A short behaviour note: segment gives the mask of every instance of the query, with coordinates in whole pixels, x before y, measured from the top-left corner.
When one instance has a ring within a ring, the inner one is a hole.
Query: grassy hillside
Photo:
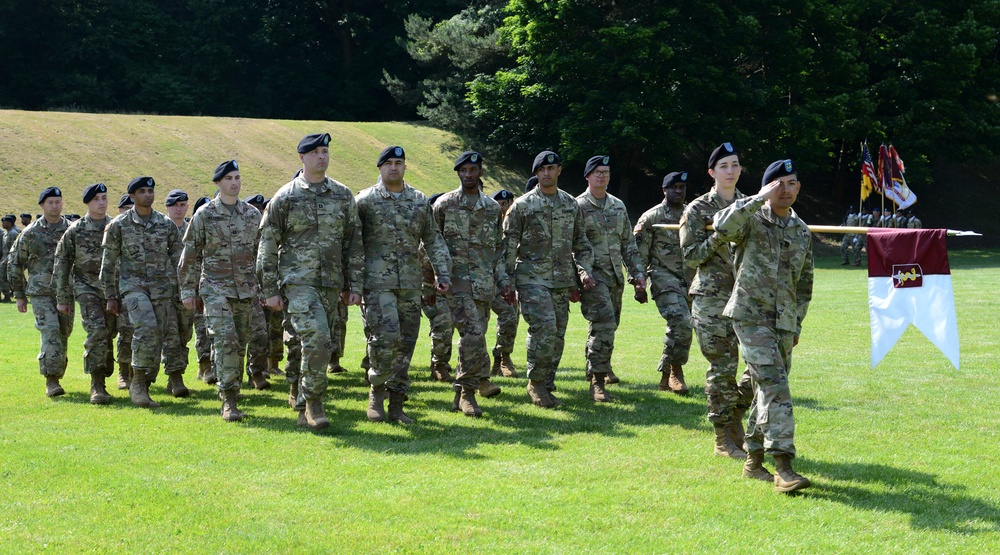
[[[157,179],[158,206],[169,189],[182,188],[192,196],[214,193],[210,175],[219,162],[236,158],[241,164],[245,196],[259,192],[269,197],[301,167],[296,152],[297,142],[306,134],[324,132],[332,134],[330,175],[357,192],[377,181],[375,162],[381,149],[391,144],[403,145],[407,154],[407,182],[428,194],[450,190],[458,186],[452,162],[465,148],[454,135],[417,123],[359,123],[239,119],[229,118],[96,114],[0,110],[0,211],[5,213],[38,212],[37,194],[48,185],[64,189],[65,213],[85,213],[81,198],[83,188],[90,183],[105,182],[116,198],[134,176],[149,175]],[[525,169],[517,173],[488,164],[485,180],[487,191],[523,186]]]

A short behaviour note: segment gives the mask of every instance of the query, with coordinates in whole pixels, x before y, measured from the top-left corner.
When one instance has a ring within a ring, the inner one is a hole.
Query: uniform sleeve
[[[440,231],[432,222],[432,215],[429,203],[422,217],[424,220],[423,231],[421,239],[433,267],[438,280],[443,283],[450,283],[450,275],[449,268],[451,263],[450,256],[447,246]]]
[[[511,285],[509,276],[506,270],[506,255],[505,251],[506,243],[504,239],[503,231],[498,214],[497,223],[495,230],[495,254],[493,270],[494,281],[499,288],[507,287]]]
[[[168,253],[175,283],[177,282],[177,270],[179,266],[181,256],[183,249],[183,241],[179,231],[174,225],[167,237]]]
[[[803,321],[807,312],[812,296],[814,276],[814,263],[811,234],[810,233],[808,250],[802,272],[797,283],[796,292],[796,297],[797,309],[796,314],[797,318],[796,335],[800,335]]]
[[[73,292],[70,278],[72,271],[76,249],[75,238],[77,227],[73,226],[66,231],[58,243],[54,257],[53,272],[53,277],[56,294],[56,304],[71,304],[73,300]]]
[[[25,291],[25,278],[24,273],[28,260],[26,233],[22,232],[15,240],[8,255],[8,281],[15,298],[26,298]]]
[[[344,239],[346,243],[343,250],[346,256],[345,265],[347,269],[345,287],[352,293],[359,295],[363,294],[365,267],[363,235],[359,209],[355,200],[351,198],[348,211],[348,221],[345,225]]]
[[[503,227],[503,262],[507,276],[513,276],[515,271],[518,245],[521,233],[522,219],[519,207],[516,202],[510,209],[504,220]]]
[[[121,245],[121,236],[120,227],[113,222],[105,230],[103,241],[103,251],[100,278],[102,286],[108,299],[119,299],[119,292],[117,274]]]
[[[192,220],[183,239],[183,248],[178,269],[178,278],[181,300],[197,297],[199,281],[202,272],[205,238],[204,218],[196,215]]]
[[[682,254],[685,264],[692,268],[697,268],[710,259],[725,242],[717,233],[708,231],[707,226],[710,222],[701,217],[696,210],[689,206],[681,219],[679,233]]]
[[[620,246],[624,264],[627,270],[629,283],[633,283],[639,277],[645,278],[645,265],[640,257],[631,221],[626,211],[625,216],[621,224],[623,228],[620,232],[622,239]]]
[[[286,209],[284,196],[276,196],[269,204],[260,223],[260,240],[258,250],[257,266],[260,270],[262,291],[265,298],[273,297],[280,294],[278,267],[279,244],[283,241],[283,230],[285,226]]]
[[[644,270],[650,267],[650,257],[653,235],[653,231],[649,223],[651,219],[648,212],[640,217],[635,227],[635,241],[640,262]]]
[[[579,206],[574,202],[577,210],[574,222],[573,256],[577,269],[578,276],[581,281],[586,277],[593,275],[593,270],[594,256],[592,247],[586,236],[584,216]]]
[[[726,242],[741,243],[747,235],[746,226],[750,218],[759,211],[766,201],[766,198],[756,196],[746,197],[735,200],[730,206],[716,213],[714,219],[715,232]]]

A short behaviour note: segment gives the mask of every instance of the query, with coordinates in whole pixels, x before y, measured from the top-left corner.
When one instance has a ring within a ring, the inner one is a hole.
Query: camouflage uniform
[[[177,352],[179,340],[176,310],[177,288],[177,269],[183,246],[177,227],[164,214],[153,210],[146,223],[133,209],[114,218],[106,229],[103,244],[104,249],[100,276],[102,286],[109,300],[115,300],[127,308],[128,317],[133,329],[132,354],[132,365],[135,376],[144,376],[147,382],[155,382],[159,369],[159,362],[163,352]]]
[[[307,401],[321,401],[328,385],[326,371],[334,346],[334,331],[340,318],[338,306],[342,290],[360,295],[364,268],[364,253],[357,205],[351,192],[345,185],[327,177],[323,183],[313,185],[300,175],[279,189],[265,211],[261,224],[261,236],[257,264],[262,273],[262,285],[265,298],[284,295],[286,320],[301,343],[301,361],[299,365],[299,376],[289,375],[288,380],[299,380],[298,410],[304,410]],[[293,359],[290,349],[289,362]]]
[[[736,378],[738,367],[738,340],[729,319],[723,316],[723,311],[732,291],[734,280],[734,266],[729,244],[717,234],[706,229],[715,213],[726,206],[726,201],[713,189],[689,203],[682,216],[679,236],[685,264],[698,270],[688,292],[692,295],[692,321],[702,353],[710,364],[706,377],[705,391],[708,399],[708,418],[713,424],[726,426],[734,422],[734,411],[741,414],[750,406],[752,395],[749,376],[745,371],[738,384]],[[743,194],[736,190],[736,198],[742,198]]]
[[[497,315],[496,330],[496,344],[493,350],[493,357],[497,358],[503,355],[509,355],[513,350],[520,317],[520,311],[517,303],[513,304],[509,304],[500,294],[499,289],[491,301],[491,308],[493,313]]]
[[[74,320],[72,315],[63,315],[56,310],[56,292],[52,283],[54,256],[58,242],[69,227],[67,221],[62,217],[58,223],[52,224],[42,217],[25,228],[15,240],[8,255],[8,277],[15,299],[30,297],[30,302],[41,337],[40,352],[38,356],[40,372],[43,376],[60,379],[64,376],[67,364],[67,343],[73,327]]]
[[[81,320],[87,335],[84,345],[84,370],[85,374],[106,377],[113,375],[113,343],[117,330],[117,317],[106,310],[107,300],[100,282],[101,261],[103,254],[102,242],[105,228],[111,219],[107,217],[101,220],[93,220],[89,214],[70,225],[56,248],[53,273],[57,304],[71,305],[75,296],[80,308]]]
[[[692,328],[688,288],[694,276],[694,270],[684,264],[678,231],[652,227],[658,224],[672,224],[679,223],[683,210],[672,210],[665,199],[662,203],[642,214],[635,227],[637,245],[641,262],[646,270],[651,293],[660,314],[666,321],[666,328],[663,350],[657,371],[669,373],[671,365],[683,366],[687,363],[692,339]]]
[[[422,285],[421,310],[428,320],[430,329],[429,334],[432,343],[431,352],[431,361],[432,369],[437,366],[442,366],[448,368],[453,352],[454,328],[448,296],[438,295],[435,286],[436,276],[425,249],[421,248],[419,252],[422,274]],[[428,304],[427,300],[434,298],[434,304]]]
[[[587,374],[612,372],[611,359],[614,347],[615,333],[620,323],[623,291],[626,282],[622,274],[623,263],[627,268],[629,284],[645,276],[634,238],[632,225],[624,204],[611,194],[607,194],[603,204],[587,190],[576,198],[583,216],[587,238],[593,250],[593,276],[598,285],[590,290],[582,290],[580,301],[582,314],[589,322],[588,340],[586,346]]]
[[[451,286],[448,297],[453,323],[459,334],[459,360],[455,383],[474,389],[490,377],[490,359],[486,346],[485,331],[488,324],[490,302],[494,297],[498,288],[510,285],[500,257],[502,250],[502,234],[499,226],[500,208],[498,203],[481,192],[475,197],[475,203],[470,205],[462,188],[441,196],[433,206],[433,217],[451,256]]]
[[[853,248],[853,261],[855,265],[859,265],[861,257],[861,241],[859,235],[855,234],[844,234],[841,245],[841,252],[842,262],[846,265],[849,261],[849,251]],[[860,214],[851,213],[847,215],[844,225],[848,227],[854,227],[859,225],[860,221]]]
[[[358,209],[363,229],[365,258],[363,311],[365,323],[369,330],[368,349],[371,367],[367,373],[372,386],[385,385],[390,392],[406,393],[409,385],[408,369],[419,333],[422,272],[418,256],[413,256],[423,244],[438,280],[449,283],[449,253],[437,229],[433,224],[430,204],[422,193],[406,184],[398,198],[388,191],[380,181],[357,195]]]
[[[177,316],[178,334],[179,341],[173,344],[170,348],[164,347],[162,357],[163,368],[166,374],[183,374],[189,362],[189,344],[194,335],[194,329],[196,314],[194,310],[184,307],[178,295],[175,299],[175,312]],[[183,240],[190,223],[186,221],[183,226],[177,228],[179,237]]]
[[[733,293],[723,313],[732,320],[752,379],[755,398],[751,409],[745,442],[750,452],[795,456],[793,411],[788,381],[793,343],[798,336],[811,299],[813,282],[812,236],[807,226],[791,211],[787,223],[773,213],[762,198],[750,197],[735,202],[715,216],[715,227],[724,239],[735,243],[737,271]]]
[[[201,297],[204,305],[204,317],[209,336],[212,341],[212,360],[219,391],[239,391],[242,377],[243,357],[250,335],[252,318],[261,320],[258,282],[255,270],[255,257],[261,218],[260,212],[240,199],[232,210],[223,205],[219,197],[202,206],[193,216],[184,238],[184,248],[179,267],[180,295],[182,299]]]
[[[514,201],[504,222],[505,272],[513,278],[522,315],[528,324],[527,349],[527,376],[529,380],[546,382],[548,390],[553,391],[555,374],[561,360],[569,309],[569,292],[577,286],[578,273],[581,280],[592,274],[593,252],[586,236],[583,216],[575,198],[560,189],[552,196],[541,193],[541,188],[537,187]]]
[[[8,272],[8,260],[9,252],[20,232],[19,228],[14,226],[9,230],[2,230],[0,238],[0,293],[10,297],[12,294],[10,283],[7,276]]]

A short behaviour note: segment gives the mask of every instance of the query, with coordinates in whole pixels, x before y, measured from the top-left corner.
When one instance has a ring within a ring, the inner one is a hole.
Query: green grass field
[[[604,406],[589,402],[583,376],[585,323],[574,304],[558,386],[567,406],[553,412],[529,405],[522,380],[498,379],[505,393],[482,403],[486,416],[475,420],[450,412],[450,387],[427,380],[428,338],[417,345],[409,413],[419,421],[409,428],[365,421],[366,396],[358,368],[363,346],[358,312],[352,311],[345,362],[352,372],[332,378],[327,408],[334,425],[320,434],[297,428],[284,381],[265,392],[250,391],[242,406],[252,417],[238,424],[223,423],[213,389],[197,381],[191,398],[177,400],[164,395],[162,375],[152,394],[164,406],[154,411],[132,408],[124,391],[108,406],[89,406],[82,366],[83,329],[78,324],[73,335],[64,398],[47,399],[35,359],[38,337],[30,314],[17,314],[12,304],[0,305],[0,385],[0,552],[315,553],[738,553],[996,553],[1000,548],[1000,460],[997,371],[1000,348],[1000,253],[993,251],[952,252],[953,278],[962,346],[962,369],[958,371],[912,326],[878,369],[870,370],[866,272],[838,267],[839,258],[819,259],[815,295],[795,357],[791,388],[797,409],[797,470],[813,480],[813,487],[794,497],[776,494],[770,485],[741,478],[739,462],[712,456],[711,428],[704,417],[703,372],[707,364],[694,347],[687,372],[694,395],[685,399],[655,390],[663,324],[654,307],[627,300],[614,361],[623,383],[610,388],[621,400]],[[524,367],[524,324],[513,359]]]

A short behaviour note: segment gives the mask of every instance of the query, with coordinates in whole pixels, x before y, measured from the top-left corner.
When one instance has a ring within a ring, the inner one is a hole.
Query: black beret
[[[134,193],[137,189],[142,187],[146,187],[155,188],[155,182],[153,178],[146,176],[139,176],[141,177],[134,178],[129,184],[126,191],[130,194]]]
[[[429,197],[428,202],[429,200],[429,204],[433,206],[440,198],[444,193],[436,193]]]
[[[263,203],[262,207],[265,208],[266,208],[271,200],[271,198],[266,198]]]
[[[243,202],[254,205],[263,205],[264,201],[264,198],[262,194],[256,194],[245,198]]]
[[[797,173],[793,161],[788,159],[772,162],[765,171],[761,183],[762,187],[767,184],[779,178]]]
[[[127,193],[121,196],[117,206],[119,208],[123,208],[127,206],[131,206],[134,205],[134,201],[132,199]]]
[[[513,195],[509,190],[504,189],[495,193],[492,197],[496,201],[513,199]]]
[[[688,172],[672,172],[665,176],[662,182],[662,188],[667,188],[676,183],[682,183],[686,184],[688,176]]]
[[[608,166],[610,161],[610,157],[606,155],[597,155],[599,156],[594,156],[589,159],[588,160],[585,166],[584,177],[587,177],[591,173],[599,166]]]
[[[559,155],[555,152],[546,150],[541,152],[535,157],[532,168],[533,175],[541,166],[551,164],[562,164]]]
[[[13,214],[9,214],[0,218],[0,221],[4,221],[4,222],[8,221],[12,223],[16,220],[15,216]]]
[[[21,213],[20,216],[22,218],[26,218],[24,217],[31,218],[32,216],[32,215],[28,213]]]
[[[239,170],[237,162],[234,160],[229,160],[218,165],[214,171],[212,181],[217,182],[221,181],[224,176],[230,172]]]
[[[455,160],[454,169],[456,171],[464,164],[470,163],[479,165],[481,167],[483,164],[483,158],[478,152],[472,151],[465,151]]]
[[[184,191],[177,189],[170,191],[167,195],[165,201],[165,206],[172,206],[178,202],[188,201],[189,199],[188,195]]]
[[[328,146],[332,137],[327,133],[323,133],[321,134],[314,134],[305,136],[298,144],[297,151],[300,154],[304,154],[323,146]]]
[[[535,187],[537,186],[538,180],[536,176],[531,176],[527,181],[525,187],[525,192],[529,192],[530,191]]]
[[[208,197],[203,196],[196,200],[192,214],[195,213],[203,206],[212,200]]]
[[[68,220],[73,221],[79,220],[82,217],[78,214],[72,214],[67,217]]]
[[[83,193],[83,203],[86,204],[90,202],[98,193],[107,193],[107,188],[104,183],[98,183],[87,186],[84,190]]]
[[[713,169],[718,161],[719,159],[734,155],[738,155],[739,153],[737,149],[730,142],[726,142],[721,144],[712,151],[708,161],[708,169]]]
[[[300,176],[303,172],[303,169],[301,168],[299,169],[298,169],[292,177],[293,180]]]
[[[62,196],[61,190],[57,187],[48,187],[43,190],[40,194],[38,204],[42,204],[46,199],[50,197],[54,197],[61,198]]]
[[[391,158],[402,158],[405,162],[405,152],[401,146],[389,146],[383,150],[378,158],[376,166],[379,167]]]

